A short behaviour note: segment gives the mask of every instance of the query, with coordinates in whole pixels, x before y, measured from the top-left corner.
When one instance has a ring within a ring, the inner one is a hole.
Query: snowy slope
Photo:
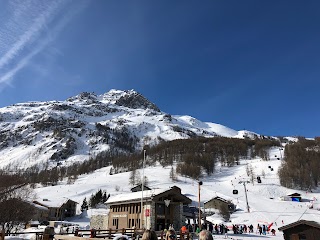
[[[302,219],[319,221],[320,212],[316,210],[307,208],[311,199],[320,199],[320,195],[319,191],[311,193],[287,188],[280,186],[277,171],[281,163],[275,156],[279,155],[279,148],[270,149],[270,161],[264,161],[258,158],[247,160],[241,160],[241,164],[230,168],[217,168],[216,172],[211,176],[206,176],[202,178],[203,184],[201,187],[201,204],[202,204],[217,195],[224,196],[233,201],[237,206],[238,211],[231,215],[231,222],[227,225],[236,224],[253,224],[255,227],[258,223],[263,224],[273,224],[276,229],[281,226],[288,224],[301,218]],[[40,188],[36,189],[37,195],[39,199],[46,198],[53,200],[62,196],[73,199],[79,203],[79,208],[85,196],[88,199],[91,195],[100,189],[105,190],[113,196],[117,196],[130,192],[129,178],[130,172],[108,175],[109,171],[109,167],[98,170],[91,174],[80,176],[78,180],[72,185],[68,185],[64,182],[56,186]],[[182,193],[193,200],[193,205],[198,206],[198,185],[197,181],[179,176],[177,181],[173,182],[169,176],[171,167],[156,166],[145,168],[145,175],[148,177],[149,185],[152,189],[168,189],[175,185],[182,189]],[[248,163],[253,167],[255,174],[261,176],[262,183],[247,183],[247,189],[248,201],[250,208],[249,214],[247,210],[243,184],[238,183],[242,180],[249,180],[246,174],[246,167]],[[295,192],[302,193],[303,202],[291,202],[281,201],[279,198]],[[216,214],[207,218],[215,222],[221,222],[221,218]],[[239,191],[238,195],[232,195],[234,189]],[[265,171],[265,177],[261,174]],[[274,170],[271,172],[270,165]]]

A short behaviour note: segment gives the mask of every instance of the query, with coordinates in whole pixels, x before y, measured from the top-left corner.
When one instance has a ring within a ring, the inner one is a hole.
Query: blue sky
[[[156,104],[162,111],[172,114],[190,115],[202,121],[218,123],[237,130],[247,129],[264,135],[283,136],[303,136],[310,137],[319,136],[320,126],[320,118],[318,94],[320,87],[320,1],[246,1],[231,0],[209,1],[170,0],[156,1],[145,0],[129,1],[79,0],[75,1],[63,0],[54,1],[40,0],[11,0],[0,2],[0,107],[28,101],[64,100],[85,91],[101,94],[112,89],[127,90],[134,89]]]

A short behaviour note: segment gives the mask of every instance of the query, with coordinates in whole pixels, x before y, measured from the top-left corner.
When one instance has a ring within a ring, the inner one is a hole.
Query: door
[[[157,219],[156,226],[156,231],[160,231],[165,229],[165,219]]]

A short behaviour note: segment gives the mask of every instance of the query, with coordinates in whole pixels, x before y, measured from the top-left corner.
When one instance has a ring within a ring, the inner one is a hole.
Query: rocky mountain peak
[[[136,109],[140,108],[145,109],[151,109],[157,112],[160,112],[160,110],[155,104],[151,102],[146,98],[139,93],[132,90],[128,91],[125,91],[123,95],[114,103],[117,104],[117,105],[129,108]]]
[[[94,93],[87,92],[83,92],[73,97],[68,98],[67,101],[72,102],[79,101],[83,101],[91,103],[93,103],[97,101],[97,95]]]

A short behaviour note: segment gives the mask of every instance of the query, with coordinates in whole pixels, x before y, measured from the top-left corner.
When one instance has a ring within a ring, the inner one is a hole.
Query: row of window
[[[140,228],[140,219],[128,219],[128,227],[131,228],[133,227]],[[119,220],[118,218],[114,218],[112,221],[112,225],[116,227],[118,230],[119,224]]]
[[[125,204],[121,205],[115,205],[110,207],[112,213],[113,212],[129,212],[129,214],[141,213],[141,205],[139,204]]]

